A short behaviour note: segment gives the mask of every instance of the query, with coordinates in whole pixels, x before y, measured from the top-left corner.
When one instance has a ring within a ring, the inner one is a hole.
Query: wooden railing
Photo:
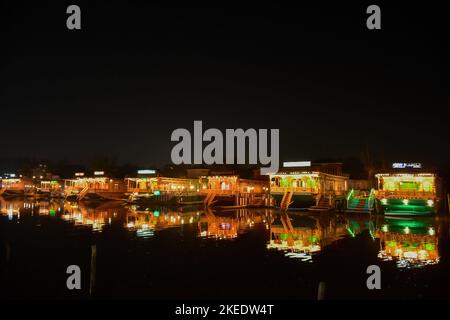
[[[270,187],[270,189],[271,192],[278,192],[283,193],[286,191],[296,192],[313,193],[317,193],[319,192],[318,189],[312,188],[305,188],[297,187],[293,188],[281,187],[275,187],[274,186]]]
[[[378,190],[376,193],[377,198],[395,199],[399,198],[403,199],[418,198],[433,198],[437,195],[433,192],[425,191],[418,191],[414,190],[408,191],[391,191]]]
[[[201,189],[200,192],[202,194],[207,194],[211,192],[212,191],[214,191],[216,195],[233,195],[237,193],[238,192],[234,190],[230,190],[210,189]]]

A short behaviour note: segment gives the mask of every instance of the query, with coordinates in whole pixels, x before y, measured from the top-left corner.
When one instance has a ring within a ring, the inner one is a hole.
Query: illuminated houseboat
[[[64,193],[62,185],[59,181],[55,180],[41,180],[43,181],[39,181],[36,194],[37,197],[45,197],[56,198],[60,198],[64,197]]]
[[[376,192],[376,196],[379,206],[379,211],[387,215],[428,215],[436,213],[439,200],[437,188],[439,184],[438,179],[436,174],[422,169],[420,164],[393,164],[393,169],[388,172],[380,173],[375,175],[378,181],[378,189]]]
[[[209,206],[233,206],[237,207],[260,206],[268,206],[268,196],[269,184],[267,180],[251,179],[245,179],[235,175],[217,175],[215,176],[208,176],[200,177],[200,193],[205,195],[204,205]]]
[[[270,175],[270,193],[274,199],[275,205],[285,210],[289,208],[308,208],[311,210],[329,210],[343,205],[348,187],[348,176],[342,173],[342,163],[323,163],[313,164],[307,160],[303,162],[285,162],[282,169],[278,173]]]
[[[12,177],[7,177],[9,178],[4,178],[0,180],[0,196],[7,197],[14,197],[27,196],[33,194],[35,191],[35,187],[32,179],[27,178],[23,177],[18,178]]]
[[[66,179],[64,182],[64,192],[66,200],[124,200],[127,189],[124,180],[105,177],[103,171],[95,171],[93,177],[85,177],[83,173],[76,173],[74,179]]]
[[[149,175],[142,174],[142,171],[138,171],[138,177],[126,178],[127,191],[130,202],[138,202],[142,201],[146,202],[184,204],[203,204],[203,198],[199,193],[199,179],[193,179],[176,178],[166,177],[160,177],[154,176],[154,171]]]

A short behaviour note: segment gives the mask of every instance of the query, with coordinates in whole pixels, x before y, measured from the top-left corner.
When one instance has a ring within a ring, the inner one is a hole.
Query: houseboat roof
[[[346,177],[350,176],[342,172],[343,163],[339,162],[315,163],[308,161],[302,161],[298,162],[284,162],[283,165],[276,174],[271,175],[283,175],[302,174],[300,175],[309,174],[319,174],[319,173],[332,175],[337,176]]]
[[[387,170],[380,170],[377,174],[376,172],[375,177],[386,177],[390,176],[393,177],[398,176],[396,177],[409,176],[436,176],[438,175],[436,170],[430,169],[406,169],[408,170],[402,169],[391,169]]]

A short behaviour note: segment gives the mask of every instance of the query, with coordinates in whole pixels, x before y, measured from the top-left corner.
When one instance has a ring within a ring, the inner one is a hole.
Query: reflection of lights
[[[207,236],[207,231],[201,231],[200,234],[200,236],[204,237]]]
[[[134,227],[134,223],[133,222],[129,222],[128,224],[127,222],[127,227],[129,228],[133,228]]]
[[[154,235],[154,231],[151,229],[141,229],[136,231],[136,235],[139,237],[146,238],[148,238]]]
[[[384,205],[388,204],[387,203],[387,199],[383,198],[382,200],[381,198],[381,203]]]
[[[435,231],[433,227],[430,227],[428,230],[428,232],[430,236],[434,236],[435,235]]]
[[[403,202],[404,205],[408,205],[409,201],[408,199],[404,199]]]
[[[410,232],[410,228],[409,227],[405,227],[404,230],[405,234],[409,234]]]
[[[193,223],[193,217],[190,217],[189,222],[189,223]]]
[[[431,207],[434,205],[434,201],[432,200],[427,200],[427,204],[430,208]]]
[[[384,232],[388,232],[388,225],[383,225],[382,228],[383,233]]]
[[[291,252],[289,252],[284,255],[290,258],[300,258],[302,262],[303,261],[308,261],[312,260],[312,258],[311,254],[303,253]]]
[[[406,258],[413,259],[417,259],[418,257],[418,256],[417,252],[411,251],[407,251],[403,253],[403,256]]]
[[[108,223],[111,224],[111,217],[108,218]]]

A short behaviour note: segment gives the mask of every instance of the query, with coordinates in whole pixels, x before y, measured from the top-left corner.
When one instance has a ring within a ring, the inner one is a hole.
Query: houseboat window
[[[418,188],[418,183],[414,181],[401,181],[399,184],[399,189],[402,190],[417,190]]]

